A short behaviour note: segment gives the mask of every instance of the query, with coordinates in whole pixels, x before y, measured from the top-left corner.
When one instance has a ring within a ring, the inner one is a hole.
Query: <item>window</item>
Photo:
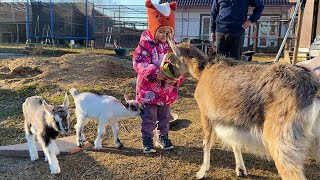
[[[258,38],[259,36],[258,43],[258,47],[274,47],[278,46],[279,27],[279,22],[275,21],[273,21],[279,19],[279,17],[263,17],[264,21],[260,21],[259,23],[259,27]]]
[[[201,19],[202,19],[201,26],[201,36],[200,38],[204,40],[209,40],[210,34],[210,16],[202,16]]]

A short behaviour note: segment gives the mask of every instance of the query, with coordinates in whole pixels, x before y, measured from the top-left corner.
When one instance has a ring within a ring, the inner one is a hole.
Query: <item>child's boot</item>
[[[147,138],[143,138],[143,153],[149,154],[150,153],[155,153],[156,151],[153,144],[153,139],[150,137],[145,137]]]
[[[172,143],[170,139],[168,138],[168,134],[164,134],[166,135],[160,135],[157,139],[156,143],[154,144],[158,147],[159,147],[164,150],[169,150],[174,148]]]

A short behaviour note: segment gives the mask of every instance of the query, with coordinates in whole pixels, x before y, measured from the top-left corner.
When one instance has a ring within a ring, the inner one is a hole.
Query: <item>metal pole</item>
[[[298,14],[298,20],[297,29],[295,43],[294,47],[294,51],[293,55],[292,64],[296,64],[297,62],[298,53],[299,49],[300,38],[301,34],[301,29],[303,18],[304,6],[302,6],[301,9]]]
[[[278,52],[276,57],[274,61],[274,62],[278,62],[281,54],[285,45],[287,39],[290,31],[291,31],[292,27],[293,26],[296,15],[301,6],[303,0],[298,0],[293,13],[291,19],[289,26],[283,40]]]
[[[51,38],[52,42],[53,54],[55,53],[54,50],[54,28],[53,24],[54,26],[53,21],[53,9],[52,0],[50,0],[50,17],[51,31]]]
[[[88,0],[86,0],[86,49],[88,46]]]
[[[92,35],[94,42],[95,40],[95,23],[94,8],[94,2],[93,0],[92,14],[92,34],[91,37]],[[95,45],[95,42],[94,43]]]
[[[30,28],[29,13],[29,0],[27,0],[26,5],[26,19],[27,23],[26,26],[26,33],[27,35],[26,46],[29,42],[30,37],[30,33],[29,30],[30,32]]]

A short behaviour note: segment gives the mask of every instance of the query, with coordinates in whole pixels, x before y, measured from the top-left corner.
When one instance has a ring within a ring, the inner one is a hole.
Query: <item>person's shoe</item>
[[[148,138],[143,138],[143,153],[147,154],[151,153],[155,153],[156,151],[153,144],[153,139],[150,137],[146,137]]]
[[[159,147],[164,150],[169,150],[174,148],[174,147],[171,141],[168,137],[168,135],[160,135],[157,140],[155,144],[158,148]]]

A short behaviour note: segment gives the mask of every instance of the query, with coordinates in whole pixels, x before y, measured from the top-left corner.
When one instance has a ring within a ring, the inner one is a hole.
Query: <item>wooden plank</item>
[[[76,137],[74,136],[70,136],[66,137],[60,138],[56,140],[56,143],[60,152],[60,155],[64,156],[67,155],[76,153],[80,151],[84,148],[89,148],[93,146],[91,142],[86,142],[84,147],[82,148],[76,146]],[[0,146],[0,155],[5,156],[24,157],[29,157],[28,143],[24,143],[22,144],[18,144],[6,146]],[[36,146],[40,157],[44,156],[44,154],[40,145],[36,141]]]
[[[314,0],[307,0],[305,6],[303,14],[303,18],[302,22],[301,33],[300,39],[299,48],[310,48],[310,46],[312,41],[311,37],[312,38],[313,20],[314,4]]]

